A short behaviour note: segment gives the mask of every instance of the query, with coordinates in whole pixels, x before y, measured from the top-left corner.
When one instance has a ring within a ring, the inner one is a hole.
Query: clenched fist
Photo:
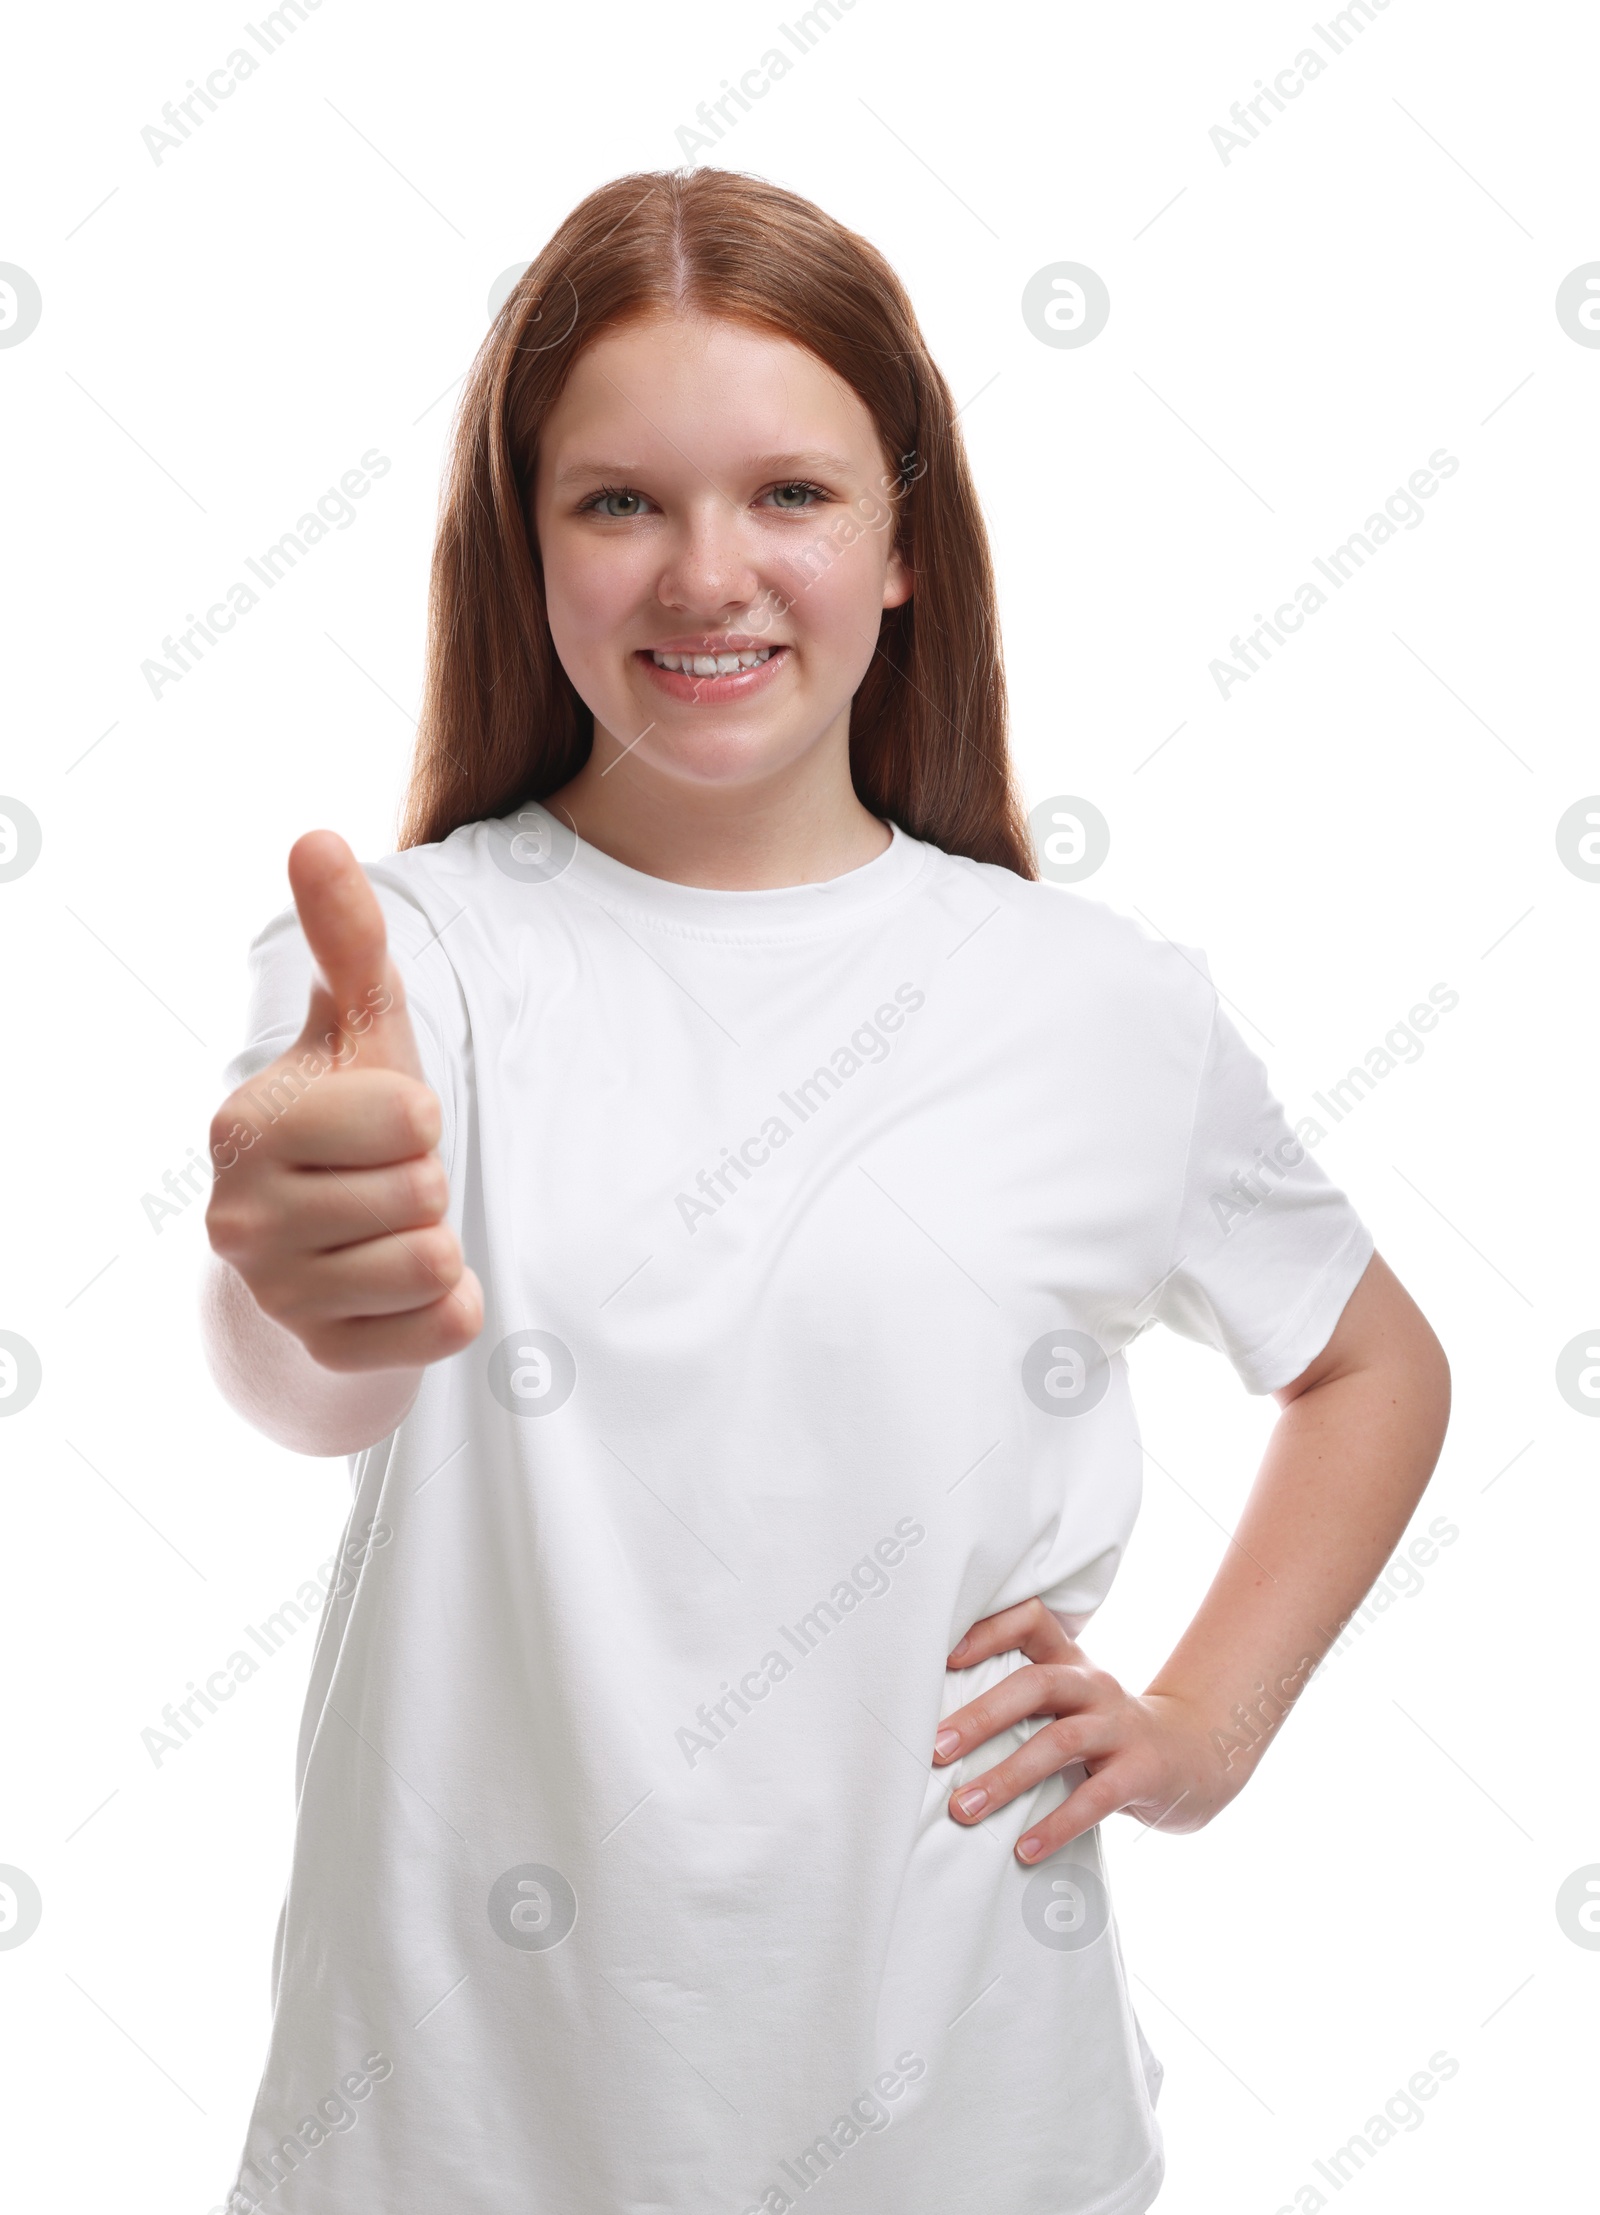
[[[439,1101],[426,1083],[377,897],[346,842],[328,830],[301,836],[288,856],[296,910],[324,982],[314,981],[305,1024],[295,1044],[219,1107],[210,1129],[214,1180],[206,1221],[212,1249],[243,1278],[261,1311],[295,1336],[320,1366],[338,1372],[418,1368],[456,1353],[477,1335],[483,1320],[482,1292],[446,1217],[450,1187],[436,1149],[442,1125]]]

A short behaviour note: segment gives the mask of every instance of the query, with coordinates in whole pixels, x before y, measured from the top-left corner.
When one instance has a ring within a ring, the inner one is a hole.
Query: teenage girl
[[[206,1336],[218,1384],[248,1420],[297,1452],[351,1457],[352,1515],[321,1621],[299,1753],[297,1838],[275,1960],[272,2040],[230,2207],[329,2215],[780,2215],[824,2179],[832,2215],[1134,2215],[1159,2191],[1158,2068],[1131,2010],[1098,1837],[1108,1815],[1193,1831],[1231,1801],[1406,1525],[1441,1447],[1449,1392],[1443,1351],[1349,1203],[1299,1145],[1194,949],[1151,938],[1104,903],[1038,881],[1010,767],[991,561],[950,397],[896,276],[872,247],[805,200],[744,175],[629,175],[576,207],[500,310],[466,384],[435,551],[425,709],[398,852],[363,869],[332,831],[307,832],[288,855],[293,902],[254,942],[251,1025],[215,1122]],[[1212,1345],[1281,1410],[1245,1513],[1203,1604],[1148,1687],[1125,1689],[1078,1643],[1128,1544],[1142,1468],[1124,1350],[1154,1320]]]

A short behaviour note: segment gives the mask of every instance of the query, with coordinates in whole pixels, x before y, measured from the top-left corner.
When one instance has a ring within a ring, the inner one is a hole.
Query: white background
[[[1309,9],[1021,8],[860,0],[706,159],[794,187],[879,245],[904,278],[962,415],[1000,576],[1017,751],[1029,800],[1083,794],[1110,820],[1111,857],[1085,890],[1199,947],[1294,1117],[1442,981],[1460,1004],[1318,1147],[1450,1352],[1456,1415],[1418,1526],[1447,1514],[1457,1539],[1318,1679],[1243,1799],[1195,1838],[1105,1826],[1135,2004],[1166,2067],[1167,2215],[1270,2215],[1338,2199],[1379,2210],[1578,2206],[1590,2181],[1575,2122],[1600,1960],[1557,1926],[1557,1886],[1600,1855],[1592,1761],[1596,1426],[1555,1388],[1559,1351],[1599,1323],[1592,1129],[1596,886],[1561,865],[1554,825],[1600,782],[1593,675],[1597,351],[1557,323],[1558,282],[1600,254],[1593,106],[1600,43],[1589,11],[1393,1],[1259,138],[1224,164],[1207,134],[1314,39]],[[0,1956],[0,2062],[18,2207],[205,2215],[226,2193],[266,2044],[270,1947],[290,1854],[293,1746],[312,1630],[157,1769],[139,1737],[334,1550],[348,1503],[344,1464],[284,1453],[235,1418],[207,1377],[195,1324],[203,1203],[152,1227],[143,1199],[204,1146],[223,1064],[241,1042],[247,941],[286,900],[285,850],[304,828],[333,825],[369,860],[390,849],[418,698],[430,530],[456,383],[485,332],[488,289],[601,180],[681,162],[677,127],[776,42],[775,8],[423,9],[327,0],[186,144],[153,162],[139,132],[242,41],[241,12],[102,5],[20,18],[9,34],[1,255],[38,281],[43,319],[0,363],[5,439],[6,744],[0,786],[42,821],[43,858],[0,894],[9,1081],[0,1322],[39,1350],[44,1387],[1,1431],[5,1748],[0,1850],[44,1895],[38,1933]],[[1205,1588],[1275,1415],[1214,1354],[1155,1332],[1131,1356],[1150,1460],[1143,1522],[1089,1648],[1128,1682],[1154,1671]],[[153,699],[139,668],[372,446],[394,463],[357,511],[183,681]],[[1443,445],[1460,471],[1267,667],[1223,701],[1207,667]],[[1082,350],[1041,345],[1019,312],[1027,279],[1063,259],[1090,264],[1111,290],[1109,326]],[[1340,2194],[1314,2168],[1442,2048],[1460,2071]]]

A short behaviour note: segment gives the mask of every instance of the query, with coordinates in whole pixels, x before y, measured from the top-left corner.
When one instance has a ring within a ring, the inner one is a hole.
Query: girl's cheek
[[[827,569],[814,577],[800,596],[792,618],[793,626],[810,634],[814,641],[835,650],[842,659],[870,659],[877,633],[881,584],[873,534],[858,531],[849,545],[831,547],[832,558]]]

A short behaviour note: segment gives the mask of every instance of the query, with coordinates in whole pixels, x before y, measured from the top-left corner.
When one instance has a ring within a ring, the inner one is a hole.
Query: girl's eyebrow
[[[745,457],[741,467],[752,474],[767,470],[812,468],[848,473],[852,465],[847,457],[826,451],[801,451],[759,454]],[[559,486],[576,479],[617,479],[625,483],[650,472],[636,463],[626,463],[615,459],[579,458],[558,471],[552,482]]]
[[[826,468],[846,473],[852,465],[847,457],[824,451],[804,451],[772,454],[761,454],[748,457],[747,466],[753,469],[800,467]]]

